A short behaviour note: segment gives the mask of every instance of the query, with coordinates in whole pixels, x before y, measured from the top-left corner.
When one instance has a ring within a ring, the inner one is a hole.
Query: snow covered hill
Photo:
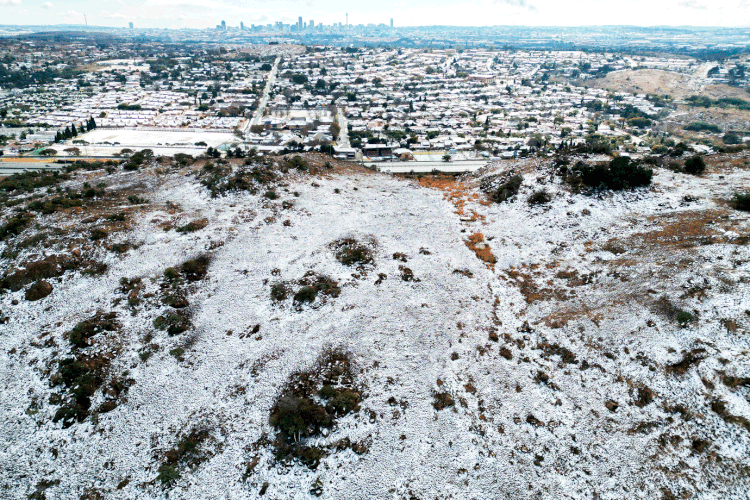
[[[750,188],[750,159],[741,155],[712,157],[702,177],[656,168],[652,187],[620,192],[574,193],[547,159],[499,162],[469,177],[393,177],[316,157],[250,166],[154,161],[136,171],[79,170],[27,192],[11,191],[3,215],[0,363],[0,497],[43,499],[169,499],[324,498],[336,499],[637,498],[745,498],[750,487],[750,217],[727,203],[735,191]],[[524,177],[519,191],[505,202],[491,202],[491,191],[514,173]]]

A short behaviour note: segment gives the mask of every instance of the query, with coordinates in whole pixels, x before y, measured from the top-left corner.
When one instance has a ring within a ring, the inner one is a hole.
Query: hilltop
[[[750,487],[750,379],[747,332],[750,327],[750,218],[731,197],[750,188],[750,155],[744,152],[707,157],[703,175],[687,175],[676,163],[653,166],[653,178],[633,169],[646,186],[616,191],[588,187],[588,177],[605,173],[585,167],[609,158],[571,156],[495,162],[466,176],[389,176],[319,155],[223,160],[139,156],[120,162],[81,164],[61,174],[33,174],[2,179],[0,335],[0,488],[8,498],[417,498],[743,498]]]

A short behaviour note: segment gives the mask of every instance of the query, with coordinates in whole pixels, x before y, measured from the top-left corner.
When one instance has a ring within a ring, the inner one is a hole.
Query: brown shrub
[[[52,293],[53,287],[47,281],[41,280],[32,285],[26,292],[25,295],[25,299],[28,301],[35,301],[40,300],[46,297]]]

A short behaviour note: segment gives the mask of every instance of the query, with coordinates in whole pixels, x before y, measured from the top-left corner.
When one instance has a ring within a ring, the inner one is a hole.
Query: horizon
[[[304,23],[313,20],[318,24],[346,23],[348,17],[349,25],[388,24],[393,19],[395,28],[412,28],[442,26],[478,28],[497,26],[559,27],[616,26],[649,27],[747,28],[750,17],[750,0],[725,0],[708,5],[698,0],[671,0],[656,3],[643,0],[630,0],[603,8],[594,0],[570,0],[563,2],[548,0],[469,0],[456,4],[444,0],[420,1],[407,5],[400,0],[386,0],[373,9],[367,5],[354,7],[335,0],[324,0],[317,4],[295,0],[284,0],[277,2],[259,2],[251,9],[238,0],[136,0],[127,5],[121,0],[78,0],[63,2],[35,0],[0,0],[0,7],[4,9],[5,26],[90,25],[110,28],[127,27],[131,21],[138,29],[210,29],[223,20],[233,27],[242,21],[249,26],[280,22],[293,25],[302,16]],[[613,18],[623,21],[617,24],[606,23]],[[479,19],[503,22],[477,23]],[[37,23],[28,23],[33,18]],[[209,20],[205,14],[211,12]]]

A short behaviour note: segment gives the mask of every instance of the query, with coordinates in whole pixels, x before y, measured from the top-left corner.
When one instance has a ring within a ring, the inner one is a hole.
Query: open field
[[[183,131],[161,131],[118,129],[96,129],[84,134],[80,135],[75,139],[89,142],[88,146],[77,145],[69,141],[64,145],[55,145],[51,147],[61,153],[67,147],[79,147],[85,156],[111,156],[126,148],[134,150],[152,149],[156,155],[172,155],[179,153],[198,155],[205,152],[208,147],[217,147],[228,142],[237,141],[236,137],[231,133],[219,132],[209,132],[201,130]],[[201,142],[207,145],[195,146]]]

